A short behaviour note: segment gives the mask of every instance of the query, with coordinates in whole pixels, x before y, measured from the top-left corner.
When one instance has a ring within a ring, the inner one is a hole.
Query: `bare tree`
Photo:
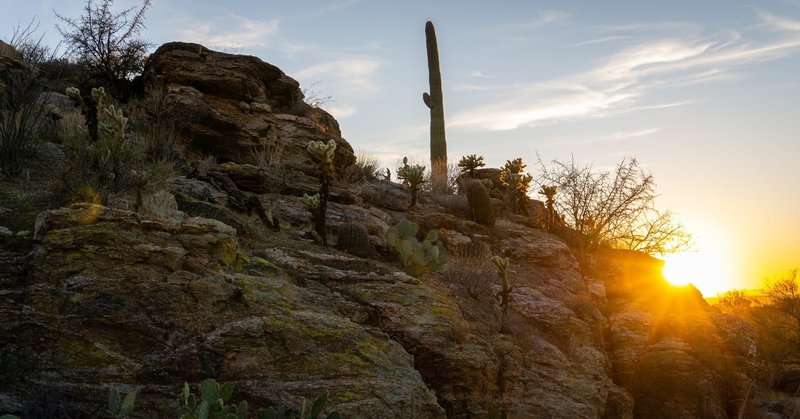
[[[34,16],[24,29],[20,23],[14,29],[9,42],[20,55],[22,61],[32,66],[37,67],[50,60],[54,59],[58,48],[52,51],[46,46],[42,42],[44,34],[37,37],[39,25],[39,20]]]
[[[674,253],[689,248],[692,243],[692,237],[680,222],[675,221],[671,211],[660,211],[650,208],[639,219],[637,223],[626,226],[621,230],[615,242],[615,247],[639,251],[649,254],[661,254]]]
[[[798,271],[796,269],[789,272],[788,276],[768,284],[762,291],[765,296],[765,303],[752,309],[753,322],[758,331],[758,338],[759,358],[773,367],[777,372],[789,367],[797,366],[800,362],[800,284],[798,284]]]
[[[550,167],[545,166],[540,157],[539,162],[542,173],[539,178],[542,185],[555,185],[558,190],[555,206],[565,225],[579,233],[579,245],[586,250],[592,250],[602,246],[607,246],[637,250],[652,254],[674,252],[688,247],[691,241],[689,233],[678,223],[674,221],[671,212],[658,212],[653,204],[656,197],[654,177],[642,169],[635,158],[625,158],[611,171],[597,171],[590,165],[577,165],[573,157],[569,162],[553,161]]]
[[[64,24],[57,27],[68,47],[68,51],[76,55],[79,61],[100,72],[111,82],[127,79],[141,71],[147,49],[152,45],[138,37],[144,26],[144,16],[152,0],[143,0],[141,8],[130,8],[118,13],[113,12],[114,0],[87,0],[84,8],[83,15],[76,19],[68,18],[55,12],[55,16]]]
[[[748,313],[754,301],[749,297],[745,291],[734,289],[726,292],[720,297],[717,305],[722,312],[740,317],[742,317]]]

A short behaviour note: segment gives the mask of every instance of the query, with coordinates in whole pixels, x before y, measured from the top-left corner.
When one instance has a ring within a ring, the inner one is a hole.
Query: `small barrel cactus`
[[[482,225],[493,226],[495,222],[495,216],[489,192],[482,182],[478,181],[471,181],[467,186],[467,198],[471,214],[474,221]]]
[[[366,228],[362,225],[353,223],[348,223],[340,226],[338,230],[338,246],[345,251],[356,256],[367,258],[373,255],[374,253]]]

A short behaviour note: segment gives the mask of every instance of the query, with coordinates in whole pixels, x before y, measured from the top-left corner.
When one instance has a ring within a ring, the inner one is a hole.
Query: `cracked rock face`
[[[355,161],[352,147],[341,136],[338,122],[324,110],[305,104],[298,82],[285,74],[277,67],[255,57],[211,51],[199,44],[172,42],[163,45],[149,57],[143,76],[149,94],[164,94],[175,103],[175,111],[181,115],[178,128],[182,135],[190,141],[190,149],[198,153],[214,155],[221,162],[254,163],[259,153],[266,154],[265,158],[280,159],[281,165],[294,171],[316,174],[306,151],[309,141],[327,141],[333,139],[337,144],[335,159],[338,168],[348,166]],[[281,156],[270,156],[277,153]]]
[[[284,397],[290,405],[298,405],[300,397],[313,398],[328,391],[338,411],[367,416],[443,417],[443,411],[415,368],[411,354],[376,328],[366,327],[322,304],[317,294],[324,290],[299,287],[281,270],[263,260],[251,260],[238,254],[232,228],[211,219],[190,219],[171,225],[144,219],[131,212],[90,205],[77,205],[70,208],[47,212],[40,215],[30,277],[14,331],[23,355],[32,367],[23,393],[58,383],[58,391],[67,399],[84,401],[87,411],[93,402],[85,396],[113,386],[138,391],[137,413],[164,412],[185,379],[193,383],[208,377],[235,383],[237,396],[257,404],[277,404]],[[380,280],[404,282],[408,276],[396,278],[390,275]]]

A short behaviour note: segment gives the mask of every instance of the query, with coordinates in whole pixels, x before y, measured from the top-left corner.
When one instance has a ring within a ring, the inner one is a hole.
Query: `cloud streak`
[[[599,117],[647,109],[657,109],[662,106],[677,106],[692,103],[691,99],[673,104],[649,106],[642,106],[640,102],[655,90],[739,78],[732,70],[752,63],[772,60],[787,56],[800,49],[800,36],[793,33],[780,39],[755,43],[734,32],[721,32],[710,37],[695,35],[678,37],[664,35],[659,32],[655,38],[624,49],[607,57],[585,72],[528,86],[492,86],[492,90],[504,92],[506,98],[498,102],[458,113],[451,118],[451,126],[464,129],[496,131],[518,129],[580,118]],[[795,22],[760,13],[761,19],[782,30],[795,30]],[[685,33],[696,26],[689,23],[669,22],[660,26],[666,28],[683,28]],[[621,32],[644,31],[646,25],[635,23],[616,28]],[[484,90],[479,84],[456,88],[467,91]],[[614,35],[594,41],[603,42],[621,38]]]
[[[248,48],[269,46],[271,42],[279,31],[279,22],[276,18],[265,21],[254,20],[230,14],[223,18],[207,21],[202,21],[191,19],[177,26],[181,28],[177,31],[177,35],[183,40],[200,43],[212,48],[231,50],[236,50]]]
[[[340,57],[302,69],[292,75],[299,80],[308,80],[310,85],[314,81],[323,77],[325,81],[338,86],[342,89],[347,89],[353,91],[375,92],[380,89],[373,79],[376,73],[381,66],[381,61],[372,57]]]

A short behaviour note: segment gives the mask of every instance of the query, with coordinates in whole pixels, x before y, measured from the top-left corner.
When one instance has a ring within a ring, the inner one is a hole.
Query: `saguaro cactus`
[[[437,40],[433,23],[428,21],[425,27],[429,76],[429,86],[430,92],[423,93],[423,101],[430,110],[430,133],[431,171],[433,192],[437,194],[443,194],[447,192],[447,157],[444,115],[443,94],[439,61]]]

